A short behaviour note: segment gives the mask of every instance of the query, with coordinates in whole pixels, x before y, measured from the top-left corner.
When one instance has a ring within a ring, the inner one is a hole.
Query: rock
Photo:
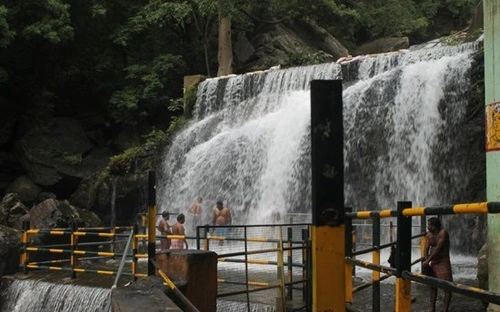
[[[389,52],[393,51],[397,51],[401,49],[409,49],[409,41],[408,37],[393,37],[391,38],[381,38],[364,44],[359,47],[355,50],[354,55],[363,55],[368,54]]]
[[[123,151],[131,147],[136,146],[139,144],[140,140],[136,127],[130,126],[125,126],[120,132],[117,137],[114,141],[114,145],[117,151]]]
[[[235,51],[235,61],[240,69],[239,72],[246,72],[266,69],[275,65],[280,64],[299,51],[313,53],[322,51],[327,54],[331,55],[332,60],[344,56],[348,56],[348,51],[341,43],[322,28],[312,23],[302,22],[297,22],[294,24],[280,24],[268,25],[256,34],[245,34],[245,38],[250,42],[243,45],[253,47],[251,55]]]
[[[33,202],[41,191],[41,188],[32,181],[29,176],[25,175],[19,177],[5,190],[9,193],[14,193],[18,194],[22,202],[29,203]]]
[[[50,198],[33,207],[30,211],[29,214],[30,227],[37,229],[60,228],[66,228],[71,226],[74,221],[78,226],[91,227],[101,226],[102,224],[97,216],[93,213],[87,210],[79,209],[70,204],[67,200],[60,201]]]
[[[21,202],[18,194],[12,193],[7,193],[4,197],[0,203],[0,224],[13,228],[21,230],[22,218],[29,212],[28,208]]]
[[[0,192],[5,189],[14,181],[16,177],[23,174],[23,171],[21,167],[19,162],[14,159],[10,153],[0,152]]]
[[[55,118],[47,122],[44,128],[40,127],[30,129],[17,145],[17,153],[23,167],[34,183],[43,186],[55,186],[56,189],[61,188],[63,192],[73,192],[81,179],[101,170],[106,165],[109,158],[112,154],[108,148],[95,148],[86,135],[79,122],[73,119],[65,118]]]
[[[137,213],[144,212],[147,208],[145,201],[147,197],[147,176],[143,174],[131,174],[126,176],[113,177],[113,180],[99,181],[98,177],[84,179],[76,191],[70,197],[70,202],[79,207],[91,209],[101,217],[105,224],[110,224],[111,217],[111,205],[114,201],[116,217],[116,222],[120,224],[128,224],[134,221]]]
[[[243,63],[247,62],[252,55],[255,51],[255,48],[246,37],[246,33],[243,31],[237,34],[237,37],[234,43],[233,49],[236,57],[239,61]]]
[[[20,240],[20,233],[14,229],[1,225],[0,226],[0,276],[9,274],[13,274],[19,271],[19,265],[21,241]]]
[[[0,147],[8,144],[12,142],[15,138],[15,127],[20,114],[21,114],[21,106],[7,98],[3,96],[0,96]]]

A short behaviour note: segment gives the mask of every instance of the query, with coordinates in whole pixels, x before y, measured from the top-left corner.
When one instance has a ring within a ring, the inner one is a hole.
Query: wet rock
[[[30,210],[29,217],[31,228],[41,229],[54,228],[63,228],[70,227],[74,221],[78,226],[91,227],[101,226],[99,218],[93,212],[83,209],[79,209],[72,205],[67,200],[60,201],[53,198],[49,198],[35,206]]]
[[[18,194],[12,193],[7,193],[4,197],[0,203],[0,224],[13,228],[21,230],[22,219],[29,211],[27,207],[22,203]]]
[[[19,260],[20,254],[19,252],[21,244],[20,237],[20,232],[6,226],[0,225],[0,276],[9,274],[13,274],[17,272],[19,267]]]
[[[23,203],[29,203],[33,202],[41,191],[41,188],[33,182],[29,176],[24,175],[17,178],[7,189],[7,193],[17,193]]]
[[[376,53],[381,53],[386,52],[397,51],[401,49],[407,49],[409,46],[409,37],[393,37],[391,38],[381,38],[364,44],[357,48],[354,55],[362,55]]]

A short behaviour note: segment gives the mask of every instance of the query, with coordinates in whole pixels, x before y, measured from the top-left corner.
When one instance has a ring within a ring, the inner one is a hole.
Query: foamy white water
[[[278,210],[283,217],[286,213],[307,213],[311,212],[310,133],[310,99],[309,82],[314,79],[341,79],[343,72],[339,64],[329,63],[319,65],[286,69],[257,74],[248,74],[226,79],[214,79],[203,82],[199,87],[194,119],[176,137],[165,155],[159,183],[159,210],[185,211],[197,196],[202,196],[205,216],[202,223],[210,223],[210,213],[217,199],[222,199],[231,210],[237,224],[254,224],[269,223],[272,212]],[[344,80],[345,190],[346,205],[358,210],[395,208],[397,201],[408,200],[415,206],[448,204],[469,201],[475,194],[469,194],[471,178],[474,174],[470,165],[475,156],[467,145],[471,140],[465,128],[469,72],[476,46],[469,44],[456,47],[440,47],[366,59],[351,66],[350,71],[357,68],[354,80]]]

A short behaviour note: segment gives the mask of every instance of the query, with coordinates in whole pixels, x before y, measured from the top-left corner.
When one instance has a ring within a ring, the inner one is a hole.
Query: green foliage
[[[82,161],[82,155],[80,154],[75,154],[63,153],[61,157],[65,162],[71,165],[77,165],[81,163]]]
[[[135,88],[128,86],[114,92],[110,99],[111,110],[111,114],[114,119],[120,121],[126,121],[130,116],[135,114],[138,108],[138,99]]]
[[[191,6],[186,2],[167,2],[159,0],[151,0],[143,6],[139,7],[137,13],[129,18],[126,23],[117,29],[112,36],[114,42],[121,45],[126,46],[130,43],[128,42],[133,39],[135,35],[142,33],[152,27],[158,27],[163,28],[170,24],[178,24],[188,17],[191,12]]]
[[[371,36],[375,38],[395,36],[404,36],[416,31],[427,26],[427,22],[425,18],[418,15],[412,1],[408,0],[389,0],[385,1],[374,1],[366,5],[369,7],[363,14],[363,23],[370,32]]]
[[[192,115],[193,109],[196,103],[196,99],[198,83],[186,89],[184,93],[183,104],[184,102],[184,115],[189,119]]]
[[[441,42],[446,45],[455,46],[461,44],[463,41],[463,36],[461,33],[454,31],[448,36],[444,37],[440,39]]]
[[[27,38],[34,38],[38,37],[43,38],[52,43],[57,43],[72,39],[74,35],[69,11],[70,6],[69,4],[65,4],[59,0],[48,0],[41,2],[45,5],[39,7],[39,8],[43,14],[40,19],[25,27],[24,33]]]
[[[122,122],[133,124],[137,121],[136,115],[139,109],[142,109],[143,113],[147,114],[159,107],[166,107],[169,100],[168,89],[168,82],[173,73],[184,70],[185,65],[181,57],[168,54],[164,54],[145,64],[135,64],[125,68],[126,74],[126,85],[120,90],[115,91],[110,99],[110,107],[111,113],[115,120]]]
[[[0,6],[0,48],[4,48],[8,46],[13,39],[15,34],[15,32],[11,30],[7,20],[8,16],[8,10],[5,6],[1,5]]]
[[[172,135],[183,127],[187,122],[187,121],[186,117],[182,116],[177,116],[172,119],[167,130],[167,134],[168,136],[172,136]]]
[[[119,154],[111,157],[108,166],[108,170],[110,174],[119,175],[125,175],[130,173],[134,167],[135,160],[141,152],[141,147],[132,147]]]
[[[168,137],[166,131],[159,130],[154,128],[151,132],[144,136],[143,135],[144,140],[145,138],[144,149],[148,151],[161,149],[167,143]]]

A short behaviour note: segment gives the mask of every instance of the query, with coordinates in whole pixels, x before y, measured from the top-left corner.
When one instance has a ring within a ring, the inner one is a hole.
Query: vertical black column
[[[312,220],[314,226],[331,225],[336,226],[344,223],[344,170],[343,147],[343,123],[342,80],[313,80],[311,84],[311,155],[312,177],[312,207],[313,211]]]
[[[403,202],[398,202],[397,205],[398,214],[397,219],[397,242],[396,265],[396,277],[402,277],[402,271],[411,271],[411,245],[412,221],[411,217],[407,217],[403,216],[403,210],[407,208],[411,208],[412,203],[405,201]]]
[[[148,275],[155,275],[155,268],[151,260],[154,260],[156,256],[156,176],[154,171],[149,171],[148,174],[148,237]]]
[[[345,259],[344,192],[343,125],[342,80],[328,81],[315,80],[311,82],[311,151],[312,185],[312,273],[313,278],[312,293],[312,311],[344,311],[346,295]]]

